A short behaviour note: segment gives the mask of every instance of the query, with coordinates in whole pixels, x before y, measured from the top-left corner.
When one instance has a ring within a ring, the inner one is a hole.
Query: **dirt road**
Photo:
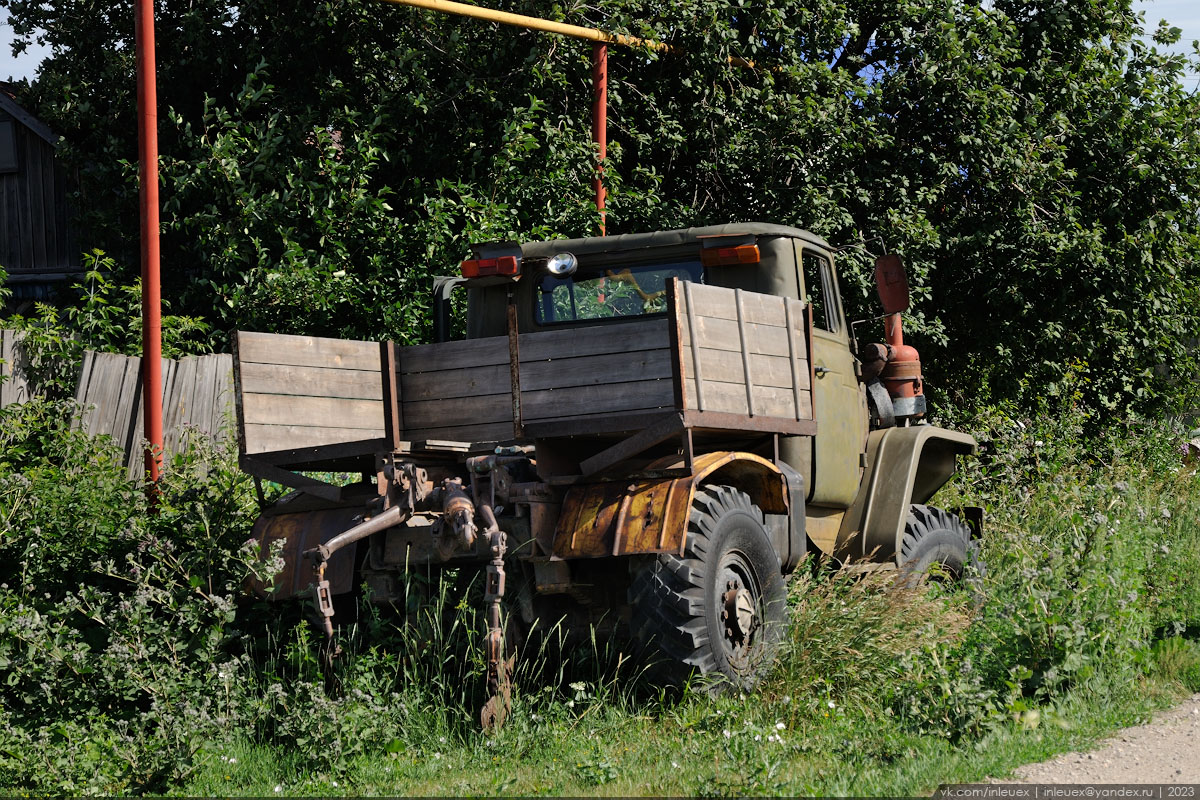
[[[1063,754],[1049,761],[1026,765],[1015,770],[1015,781],[1045,784],[1094,783],[1179,783],[1200,784],[1200,694],[1196,694],[1181,706],[1158,715],[1147,724],[1125,729],[1101,743],[1092,752]]]

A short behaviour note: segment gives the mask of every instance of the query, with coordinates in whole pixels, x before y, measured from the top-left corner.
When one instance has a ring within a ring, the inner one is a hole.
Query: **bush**
[[[426,763],[445,741],[474,742],[482,684],[477,607],[468,590],[412,574],[403,614],[384,615],[367,606],[339,635],[344,653],[330,670],[296,603],[267,607],[242,596],[242,581],[265,568],[247,541],[257,511],[248,481],[235,467],[233,455],[198,437],[166,467],[154,514],[139,483],[128,479],[115,448],[72,429],[70,402],[41,399],[0,410],[0,735],[0,785],[48,793],[111,793],[171,790],[233,739],[294,756],[293,767],[339,776],[386,752]],[[1115,423],[1089,437],[1096,419],[1073,411],[1027,418],[992,408],[960,421],[987,443],[983,457],[969,461],[938,503],[981,502],[986,505],[983,557],[989,567],[978,596],[943,587],[897,588],[886,575],[856,579],[819,568],[802,570],[791,585],[792,619],[786,655],[765,686],[763,705],[693,693],[636,707],[621,657],[596,640],[586,657],[547,636],[522,656],[511,742],[547,742],[588,715],[616,724],[650,714],[717,737],[730,764],[751,753],[757,765],[736,785],[720,775],[697,789],[763,791],[785,784],[781,729],[802,731],[826,725],[872,730],[852,746],[881,759],[899,758],[917,737],[973,742],[999,728],[1038,725],[1077,692],[1100,692],[1150,674],[1193,689],[1200,671],[1195,635],[1200,628],[1200,498],[1195,471],[1180,465],[1173,431],[1146,422]],[[575,766],[575,779],[590,786],[609,783],[613,754],[598,750]],[[746,725],[731,725],[733,708]]]

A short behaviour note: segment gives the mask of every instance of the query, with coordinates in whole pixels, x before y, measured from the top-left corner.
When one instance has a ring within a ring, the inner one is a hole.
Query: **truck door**
[[[831,257],[826,253],[805,246],[801,251],[802,291],[813,305],[813,324],[814,414],[818,428],[817,436],[812,438],[812,464],[808,500],[811,505],[848,508],[857,492],[862,472],[860,454],[864,452],[868,428],[866,399],[856,375],[856,360],[851,350],[848,325],[844,318]]]

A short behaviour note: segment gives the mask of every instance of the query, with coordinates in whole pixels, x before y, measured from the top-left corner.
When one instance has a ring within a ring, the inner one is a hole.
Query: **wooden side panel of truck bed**
[[[239,427],[244,454],[311,448],[302,460],[309,464],[326,452],[346,455],[374,445],[378,451],[409,442],[451,441],[477,443],[572,435],[635,433],[667,415],[678,416],[682,425],[710,430],[755,431],[808,435],[814,433],[808,308],[795,300],[675,281],[671,286],[667,315],[463,341],[406,347],[377,343],[239,333],[235,367],[238,383]],[[285,466],[287,456],[268,460]]]

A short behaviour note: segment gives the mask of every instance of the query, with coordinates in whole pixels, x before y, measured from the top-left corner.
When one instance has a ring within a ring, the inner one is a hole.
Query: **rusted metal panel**
[[[275,576],[270,592],[260,581],[251,581],[251,588],[257,595],[276,600],[291,597],[304,592],[315,582],[311,561],[303,556],[304,552],[326,542],[355,525],[355,518],[361,515],[361,507],[311,511],[259,518],[253,529],[253,536],[260,546],[260,559],[269,559],[277,541],[282,543],[283,570]],[[353,589],[354,547],[347,547],[333,554],[328,563],[325,577],[330,583],[333,595],[345,593]]]
[[[553,554],[556,559],[595,558],[661,552],[682,553],[695,488],[707,478],[737,486],[750,495],[766,513],[788,513],[786,481],[775,466],[761,457],[742,452],[714,452],[694,458],[694,473],[676,478],[649,478],[628,483],[616,482],[577,485],[567,491],[556,531]],[[679,468],[683,463],[681,456],[667,456],[647,466],[647,472],[660,472]]]

